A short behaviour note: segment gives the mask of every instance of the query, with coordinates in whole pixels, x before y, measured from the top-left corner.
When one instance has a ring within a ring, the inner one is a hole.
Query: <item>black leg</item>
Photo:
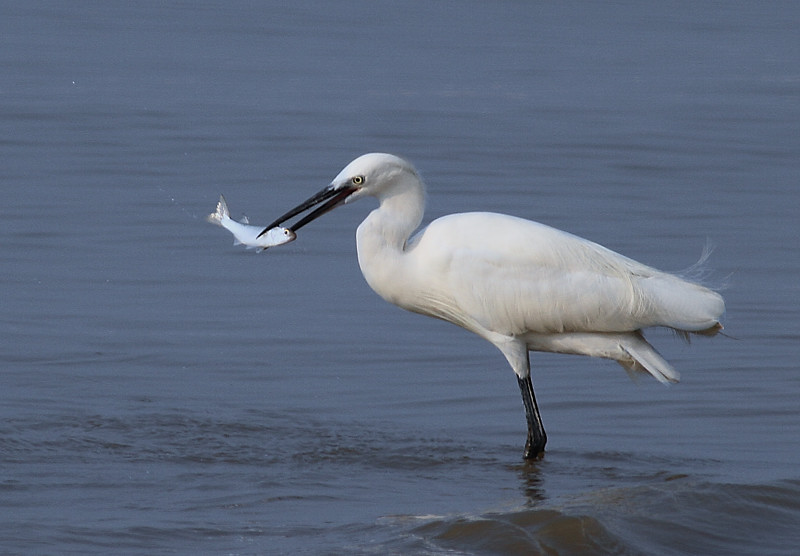
[[[528,434],[524,454],[524,459],[537,459],[543,457],[547,437],[542,422],[534,394],[533,385],[529,374],[527,377],[518,379],[525,408],[528,427]]]

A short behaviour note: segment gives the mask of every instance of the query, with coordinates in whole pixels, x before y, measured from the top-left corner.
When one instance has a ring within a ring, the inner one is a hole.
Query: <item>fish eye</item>
[[[351,182],[352,184],[357,186],[362,185],[365,181],[365,180],[364,176],[359,175],[351,178]]]

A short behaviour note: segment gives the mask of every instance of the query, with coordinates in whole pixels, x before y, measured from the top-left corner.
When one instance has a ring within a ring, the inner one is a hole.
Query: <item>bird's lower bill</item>
[[[302,227],[331,210],[346,200],[356,189],[352,187],[335,188],[330,185],[302,203],[287,212],[266,227],[261,233],[259,237],[274,227],[282,224],[287,220],[312,208],[317,207],[293,225],[288,227],[291,231],[295,232]]]

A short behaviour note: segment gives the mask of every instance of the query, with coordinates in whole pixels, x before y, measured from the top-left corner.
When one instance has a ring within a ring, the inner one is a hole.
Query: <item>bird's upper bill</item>
[[[289,211],[270,224],[261,234],[262,235],[268,230],[305,211],[311,211],[288,229],[295,231],[344,202],[348,202],[365,195],[379,195],[384,188],[395,183],[398,175],[408,175],[416,177],[416,172],[410,164],[397,156],[385,153],[367,153],[357,158],[350,163],[337,175],[329,186]]]
[[[346,184],[342,186],[331,184],[299,205],[285,213],[265,228],[259,236],[264,234],[269,230],[277,226],[282,224],[287,220],[310,209],[314,209],[294,224],[288,228],[294,232],[319,217],[328,212],[346,200],[349,196],[355,192],[358,188],[352,185]]]

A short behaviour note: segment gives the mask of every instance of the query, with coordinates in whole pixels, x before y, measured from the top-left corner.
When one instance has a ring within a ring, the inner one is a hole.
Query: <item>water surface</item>
[[[800,538],[798,321],[800,122],[800,11],[794,3],[644,4],[427,3],[161,4],[36,2],[0,7],[2,166],[0,378],[0,545],[2,553],[87,553],[376,554],[794,554]],[[427,220],[453,211],[492,210],[543,221],[668,271],[689,267],[712,242],[709,283],[725,289],[727,336],[684,344],[665,331],[652,331],[648,337],[682,374],[682,383],[668,388],[646,378],[633,384],[615,363],[534,353],[534,382],[550,442],[543,462],[523,463],[524,415],[513,373],[492,346],[451,325],[403,312],[372,294],[358,271],[353,235],[371,202],[341,208],[305,229],[297,242],[259,255],[233,246],[227,233],[203,221],[224,192],[234,213],[264,224],[322,187],[352,158],[366,151],[390,151],[412,159],[430,186]]]

